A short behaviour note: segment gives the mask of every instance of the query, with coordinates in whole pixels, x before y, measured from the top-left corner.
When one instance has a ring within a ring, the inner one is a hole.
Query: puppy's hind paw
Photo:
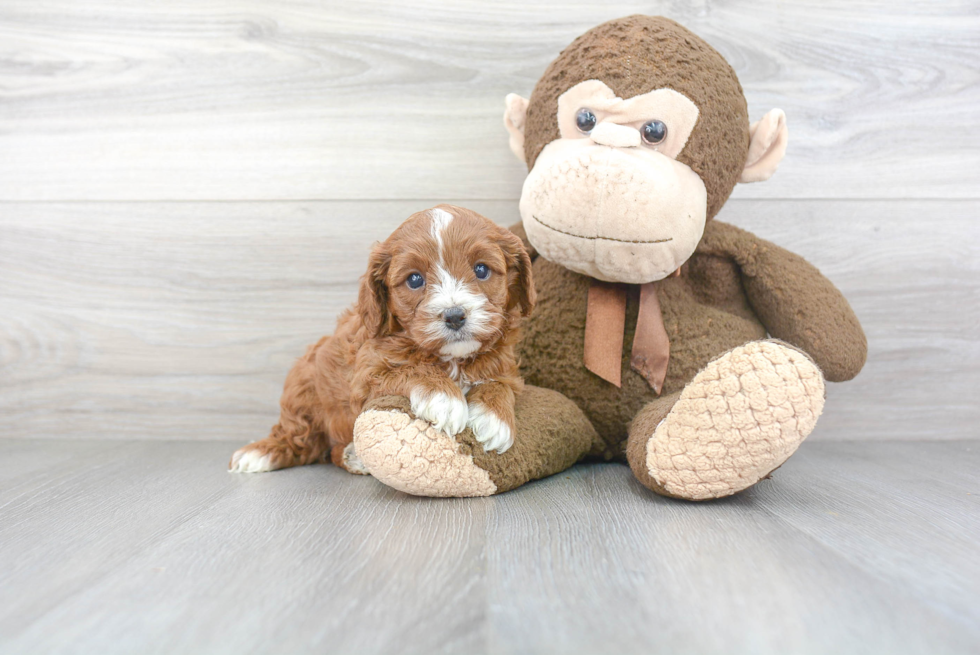
[[[472,430],[475,437],[483,446],[485,451],[495,450],[500,454],[506,452],[514,443],[513,431],[510,426],[493,412],[481,404],[474,403],[469,405],[469,412],[468,425]]]
[[[468,408],[465,401],[442,392],[427,392],[416,388],[411,394],[410,398],[412,411],[416,416],[432,424],[436,430],[444,432],[450,436],[455,436],[466,428],[468,416]]]
[[[273,465],[271,453],[264,453],[247,445],[234,453],[229,464],[229,473],[253,473],[270,471],[278,468]]]

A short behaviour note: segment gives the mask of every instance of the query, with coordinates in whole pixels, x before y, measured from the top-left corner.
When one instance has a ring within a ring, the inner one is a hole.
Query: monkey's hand
[[[822,370],[828,381],[844,381],[855,377],[864,365],[867,355],[867,339],[854,312],[841,292],[815,267],[799,256],[736,227],[713,220],[706,229],[700,250],[729,257],[739,266],[743,285],[750,304],[770,335],[800,348],[810,355]]]

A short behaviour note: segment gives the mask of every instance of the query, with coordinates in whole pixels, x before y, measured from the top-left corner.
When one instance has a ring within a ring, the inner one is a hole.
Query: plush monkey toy
[[[452,439],[411,415],[406,398],[379,398],[359,417],[355,431],[356,450],[372,474],[386,484],[415,495],[475,496],[499,493],[562,470],[587,457],[624,460],[644,485],[659,494],[698,501],[726,496],[752,486],[782,464],[813,429],[824,405],[825,382],[852,379],[866,360],[866,338],[852,309],[835,286],[802,258],[736,227],[714,220],[737,183],[768,180],[783,157],[788,139],[785,116],[775,109],[750,126],[744,94],[731,66],[703,40],[670,19],[632,15],[600,25],[575,40],[547,69],[527,101],[513,94],[506,98],[505,122],[513,151],[529,168],[520,203],[522,225],[514,228],[533,255],[538,304],[526,325],[521,357],[527,389],[518,399],[516,444],[505,454],[485,453],[468,431]]]

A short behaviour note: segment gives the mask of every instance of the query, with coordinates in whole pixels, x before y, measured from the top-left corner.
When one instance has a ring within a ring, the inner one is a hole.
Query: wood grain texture
[[[0,200],[152,200],[517,198],[525,172],[509,152],[500,117],[506,92],[528,95],[545,66],[576,36],[602,21],[635,13],[663,14],[683,22],[717,48],[735,67],[745,87],[753,119],[777,105],[788,112],[791,135],[790,153],[773,182],[737,189],[738,198],[980,198],[980,132],[974,128],[980,93],[980,4],[975,0],[923,4],[915,1],[782,0],[558,2],[487,3],[480,0],[316,2],[312,0],[185,0],[163,3],[72,2],[68,0],[7,0],[0,11]]]
[[[325,465],[257,475],[229,475],[223,471],[229,451],[228,443],[138,443],[0,440],[0,453],[58,463],[43,473],[24,477],[4,466],[0,471],[0,649],[5,653],[267,653],[552,653],[556,652],[675,653],[974,653],[980,646],[980,567],[975,556],[975,537],[980,529],[980,491],[975,471],[980,462],[980,442],[809,443],[768,481],[730,500],[697,504],[661,499],[638,485],[625,465],[584,465],[496,498],[455,500],[417,499]]]
[[[806,444],[772,479],[732,499],[704,504],[663,500],[642,487],[623,466],[582,466],[506,498],[511,507],[495,506],[493,536],[512,546],[491,553],[489,570],[502,579],[493,600],[501,609],[495,617],[502,652],[547,652],[782,653],[967,651],[976,647],[978,566],[951,552],[968,553],[978,528],[978,499],[961,489],[939,488],[925,502],[914,500],[919,489],[935,483],[928,475],[905,476],[910,466],[888,467],[896,459],[881,455],[894,444]],[[976,446],[969,444],[906,444],[905,456],[944,464],[967,455],[955,469],[966,473],[976,462]],[[942,518],[931,518],[907,509],[927,505],[944,508]],[[546,552],[514,561],[512,553],[537,550]],[[825,474],[848,465],[853,478]],[[952,514],[965,520],[950,532],[947,522]],[[541,624],[523,618],[538,615],[553,617]],[[942,552],[914,562],[916,554]],[[862,479],[860,462],[873,472]],[[955,642],[939,645],[949,635]]]
[[[244,442],[263,436],[278,416],[278,398],[286,371],[309,343],[332,331],[336,315],[353,301],[370,244],[384,236],[411,213],[436,202],[0,204],[0,416],[0,435],[19,438],[222,439]],[[870,362],[854,382],[830,386],[830,402],[812,439],[972,439],[980,417],[980,334],[980,203],[972,201],[732,201],[720,216],[807,257],[843,289],[864,324],[870,343]],[[518,219],[514,202],[469,202],[469,206],[507,225]]]

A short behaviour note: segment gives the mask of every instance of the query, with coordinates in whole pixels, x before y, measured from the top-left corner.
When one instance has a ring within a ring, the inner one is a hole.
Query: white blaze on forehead
[[[429,211],[431,222],[430,233],[437,243],[440,259],[442,261],[444,244],[443,237],[443,233],[455,217],[444,209],[434,208]]]
[[[431,318],[426,330],[431,335],[440,339],[444,342],[440,350],[441,355],[450,358],[464,358],[479,350],[481,344],[476,337],[482,337],[487,333],[492,316],[486,307],[488,302],[487,297],[463,281],[453,276],[446,268],[444,256],[444,233],[455,217],[444,209],[434,208],[428,211],[431,220],[430,233],[437,245],[439,253],[439,264],[436,271],[436,278],[430,286],[428,299],[424,308]],[[453,331],[446,326],[443,316],[446,311],[458,307],[465,312],[465,324],[462,329]]]

